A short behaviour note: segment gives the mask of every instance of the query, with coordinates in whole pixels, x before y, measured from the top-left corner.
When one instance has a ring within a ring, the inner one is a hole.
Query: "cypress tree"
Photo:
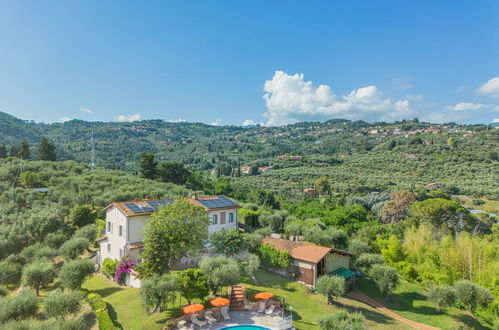
[[[147,153],[143,152],[141,155],[140,166],[140,173],[141,177],[149,179],[155,179],[157,172],[157,163],[155,160],[155,154],[153,153]]]
[[[0,146],[0,159],[8,157],[7,156],[7,152],[6,147],[4,143],[3,142]]]
[[[38,160],[55,161],[56,159],[56,153],[54,144],[49,141],[46,137],[42,137],[40,143],[38,147]]]
[[[14,157],[19,157],[19,151],[17,146],[13,145],[12,145],[9,152],[9,156]]]
[[[29,145],[27,141],[22,141],[20,144],[18,151],[18,157],[22,158],[23,159],[29,160],[31,155]]]

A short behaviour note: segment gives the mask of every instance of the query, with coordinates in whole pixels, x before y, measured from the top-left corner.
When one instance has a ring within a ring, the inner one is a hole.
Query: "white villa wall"
[[[128,234],[127,238],[130,243],[142,242],[144,237],[143,230],[144,226],[145,226],[150,215],[142,215],[144,216],[139,216],[129,217],[128,222],[129,227]]]
[[[217,232],[223,229],[229,229],[238,227],[238,223],[237,208],[232,209],[216,210],[207,212],[210,223],[208,228],[210,236],[213,232]],[[225,213],[225,224],[221,224],[221,216],[224,211]],[[232,213],[234,218],[233,222],[229,222],[229,213]],[[213,224],[213,216],[217,214],[217,224]]]
[[[127,242],[126,238],[127,236],[127,218],[117,207],[111,207],[106,213],[106,233],[107,239],[100,243],[101,266],[104,259],[109,258],[119,260],[125,252],[125,246]],[[122,236],[119,235],[119,226],[122,226]],[[108,222],[112,223],[111,224],[111,228],[109,228]],[[108,243],[110,246],[110,252],[108,249]]]

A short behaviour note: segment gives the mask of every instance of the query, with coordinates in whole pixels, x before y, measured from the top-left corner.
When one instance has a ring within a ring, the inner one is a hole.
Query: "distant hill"
[[[4,143],[8,145],[15,144],[19,143],[20,140],[26,140],[30,142],[40,141],[39,140],[41,136],[39,132],[37,124],[33,122],[28,122],[17,118],[9,114],[0,111],[0,143]]]

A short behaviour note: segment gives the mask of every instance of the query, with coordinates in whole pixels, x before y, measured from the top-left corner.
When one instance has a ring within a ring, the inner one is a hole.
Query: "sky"
[[[52,122],[80,119],[90,121],[133,121],[147,119],[200,122],[216,125],[280,125],[303,121],[325,120],[335,118],[390,121],[417,117],[421,120],[436,122],[484,123],[499,122],[499,0],[441,1],[378,0],[374,1],[281,1],[263,0],[241,1],[218,0],[180,1],[55,1],[1,0],[0,5],[0,110],[24,119],[40,122]]]

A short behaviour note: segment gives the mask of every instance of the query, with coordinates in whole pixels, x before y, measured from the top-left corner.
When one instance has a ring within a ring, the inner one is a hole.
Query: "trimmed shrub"
[[[355,263],[355,266],[359,269],[366,273],[368,273],[373,266],[377,264],[381,264],[381,265],[385,263],[385,260],[383,256],[378,254],[364,253],[360,255]]]
[[[73,330],[85,330],[89,329],[89,325],[87,321],[82,317],[67,319],[58,319],[45,321],[38,324],[35,324],[29,328],[31,329],[36,330],[52,330],[56,329]]]
[[[97,316],[98,321],[100,330],[112,330],[117,329],[109,315],[106,303],[102,299],[100,295],[95,293],[91,293],[87,296],[87,300]]]
[[[274,248],[274,247],[268,244],[262,244],[255,250],[259,256],[261,261],[264,266],[269,268],[282,267],[288,267],[291,263],[291,257],[288,252]]]
[[[338,312],[322,316],[317,319],[317,322],[321,330],[344,330],[346,329],[365,330],[369,329],[365,323],[365,317],[360,313],[350,313],[345,310],[340,310]]]
[[[88,240],[90,242],[94,242],[97,237],[98,232],[98,228],[96,224],[91,224],[83,227],[78,230],[74,233],[73,238],[84,238]]]
[[[50,233],[45,237],[44,242],[46,245],[52,248],[57,249],[66,241],[68,237],[69,236],[62,232],[53,232],[55,233]]]
[[[484,307],[491,303],[494,299],[489,289],[480,286],[470,281],[466,280],[462,280],[454,284],[454,287],[456,294],[457,299],[467,308],[467,310],[473,313],[478,307]]]
[[[119,262],[120,261],[109,258],[105,258],[102,265],[102,272],[105,276],[109,278],[114,279]]]
[[[445,307],[452,306],[455,302],[456,298],[456,294],[454,289],[450,286],[446,285],[436,286],[438,285],[432,285],[429,290],[428,296],[431,301],[435,303],[438,313]]]
[[[398,286],[400,282],[399,276],[395,268],[388,266],[377,264],[370,269],[369,274],[371,278],[377,285],[381,292],[385,293],[389,297],[390,295]]]
[[[55,269],[53,265],[50,261],[46,260],[42,260],[26,265],[23,270],[22,277],[22,282],[24,286],[29,286],[35,290],[37,295],[39,295],[39,290],[45,286],[53,281],[55,276]]]

